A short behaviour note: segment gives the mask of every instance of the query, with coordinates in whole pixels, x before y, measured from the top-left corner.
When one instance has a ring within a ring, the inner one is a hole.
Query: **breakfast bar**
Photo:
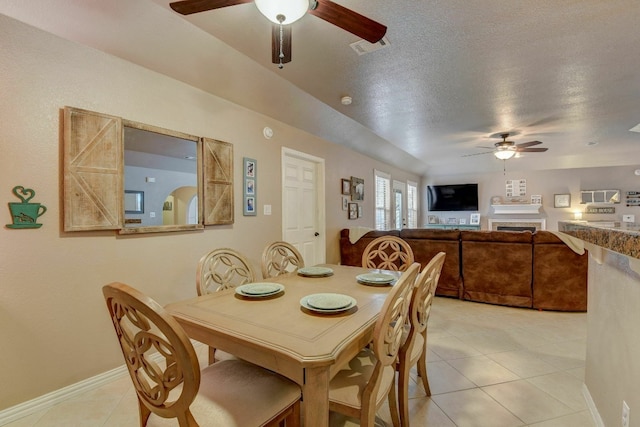
[[[587,343],[584,394],[588,406],[597,425],[620,425],[623,402],[631,409],[631,425],[635,425],[633,409],[640,408],[640,364],[637,356],[640,352],[640,290],[640,225],[611,222],[561,221],[557,224],[559,231],[583,243],[589,254],[588,278]]]

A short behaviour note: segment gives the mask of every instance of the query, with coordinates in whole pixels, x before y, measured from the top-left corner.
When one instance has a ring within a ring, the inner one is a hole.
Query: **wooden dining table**
[[[355,276],[376,271],[357,267],[334,265],[323,265],[332,269],[334,274],[324,277],[306,277],[293,273],[263,280],[284,285],[284,290],[275,295],[261,298],[250,298],[239,295],[234,288],[170,304],[165,307],[184,328],[189,337],[285,376],[301,386],[303,399],[302,406],[302,425],[308,427],[327,427],[329,422],[329,383],[332,377],[365,346],[371,341],[376,320],[391,286],[372,286],[359,283]],[[319,293],[335,293],[347,295],[356,300],[356,306],[346,311],[332,314],[317,313],[301,306],[301,301],[304,297]]]

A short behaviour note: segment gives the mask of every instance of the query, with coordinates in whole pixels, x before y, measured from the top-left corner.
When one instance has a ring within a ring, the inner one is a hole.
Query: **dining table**
[[[362,282],[360,278],[380,273],[380,271],[350,266],[322,264],[305,270],[315,273],[309,275],[293,272],[254,283],[252,289],[273,286],[277,292],[266,295],[244,294],[249,288],[238,287],[168,304],[165,308],[182,326],[190,338],[234,355],[242,359],[283,375],[300,385],[302,392],[301,424],[306,427],[327,427],[329,423],[329,385],[331,378],[363,348],[372,340],[375,323],[392,283]],[[327,296],[347,299],[347,306],[339,308],[324,307],[322,298]],[[388,272],[398,278],[399,272]],[[327,274],[314,274],[321,271]]]

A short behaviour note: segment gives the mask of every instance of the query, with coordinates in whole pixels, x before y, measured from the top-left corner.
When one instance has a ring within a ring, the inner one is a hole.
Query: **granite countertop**
[[[595,222],[579,221],[558,221],[558,230],[563,233],[612,251],[620,253],[627,256],[640,259],[640,224],[634,223],[622,223],[610,221]]]

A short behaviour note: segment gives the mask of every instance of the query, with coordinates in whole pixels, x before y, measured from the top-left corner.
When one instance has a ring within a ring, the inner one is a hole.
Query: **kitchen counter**
[[[604,221],[600,222],[596,221],[591,222],[583,221],[558,221],[558,231],[598,246],[633,258],[640,259],[640,224],[634,223],[622,223],[610,221]]]
[[[559,233],[584,244],[589,252],[587,327],[587,342],[583,394],[596,426],[620,425],[621,408],[624,401],[630,408],[640,408],[640,364],[637,356],[640,352],[640,309],[640,224],[597,221],[559,221],[558,226]],[[639,427],[640,423],[631,420],[630,426]]]

